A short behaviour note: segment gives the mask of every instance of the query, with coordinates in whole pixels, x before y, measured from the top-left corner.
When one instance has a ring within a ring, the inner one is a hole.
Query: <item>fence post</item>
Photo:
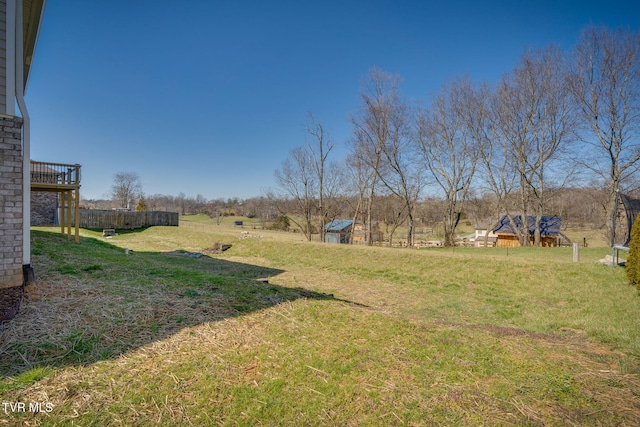
[[[573,262],[579,262],[579,247],[578,243],[574,243],[572,244],[573,248]]]

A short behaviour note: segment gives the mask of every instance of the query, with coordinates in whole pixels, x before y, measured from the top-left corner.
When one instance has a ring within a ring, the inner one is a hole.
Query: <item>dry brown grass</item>
[[[504,261],[497,252],[430,252],[390,251],[377,248],[333,248],[315,244],[290,247],[267,241],[242,242],[218,258],[189,259],[178,252],[147,254],[141,252],[123,260],[119,250],[85,243],[57,261],[44,246],[36,258],[43,267],[38,284],[28,289],[21,315],[0,331],[1,399],[49,402],[56,408],[51,413],[0,415],[0,425],[448,425],[637,425],[640,413],[640,366],[629,344],[611,332],[608,343],[593,325],[579,322],[583,295],[594,297],[596,288],[581,289],[573,285],[591,280],[613,300],[615,287],[607,288],[617,276],[612,270],[580,269],[559,260],[550,276],[563,278],[547,286],[548,276],[536,278],[530,273],[547,264],[546,252],[539,255],[543,262],[512,254]],[[494,266],[514,268],[504,276],[470,276],[450,268],[453,262],[478,270],[477,254],[484,255]],[[28,382],[22,377],[44,366],[50,370]],[[174,241],[177,235],[165,234],[153,240]],[[72,269],[65,262],[70,259],[87,268]],[[613,331],[624,326],[619,322],[607,325]],[[586,307],[594,313],[602,302]],[[509,285],[512,280],[521,280],[519,287]],[[401,261],[404,270],[393,270]],[[347,254],[361,258],[345,260]]]
[[[447,419],[433,415],[434,409],[451,414],[464,414],[462,418],[450,418],[464,425],[490,420],[492,425],[591,425],[593,420],[610,420],[604,424],[635,425],[640,408],[638,375],[621,371],[615,360],[623,355],[591,342],[578,334],[561,338],[489,326],[424,324],[411,331],[427,348],[428,358],[420,361],[407,346],[407,337],[392,338],[374,361],[363,357],[357,375],[346,379],[325,366],[310,362],[304,355],[298,364],[288,364],[301,357],[298,349],[277,338],[280,333],[296,336],[315,351],[328,352],[314,361],[329,360],[337,356],[331,349],[336,333],[343,339],[345,331],[328,328],[309,328],[307,314],[310,302],[298,300],[243,317],[205,323],[183,329],[163,340],[150,343],[113,359],[81,367],[68,367],[14,394],[13,398],[24,401],[47,401],[64,410],[64,415],[55,417],[61,423],[80,422],[95,413],[107,414],[111,423],[126,425],[199,425],[227,423],[232,420],[216,410],[232,404],[232,389],[239,386],[260,390],[271,381],[283,379],[299,398],[327,403],[315,419],[299,414],[311,424],[319,425],[335,423],[347,425],[373,424],[402,425],[406,423],[406,407],[414,407],[425,416],[425,422]],[[453,354],[449,360],[437,360],[450,353],[433,352],[433,344],[460,346],[460,338],[469,350],[482,352],[487,342],[520,366],[512,366],[513,371],[559,366],[573,374],[562,378],[584,393],[585,407],[568,410],[564,402],[550,400],[544,389],[544,373],[531,377],[525,372],[484,373],[474,359],[464,352]],[[336,382],[353,389],[343,412],[331,403],[331,398],[321,386]],[[354,308],[376,328],[385,324],[385,317],[376,319],[366,308]],[[353,331],[362,347],[376,335]],[[202,396],[202,382],[213,382],[212,389]],[[46,418],[33,416],[31,423],[47,425]],[[195,362],[203,369],[185,371],[185,366]],[[307,380],[297,377],[292,371],[306,371]],[[501,384],[513,390],[502,397]],[[196,409],[203,400],[209,413]],[[141,396],[137,399],[123,400],[123,396]],[[441,361],[446,369],[435,369]],[[414,371],[422,365],[425,372]],[[285,418],[289,426],[294,418]],[[380,406],[387,409],[376,412]]]

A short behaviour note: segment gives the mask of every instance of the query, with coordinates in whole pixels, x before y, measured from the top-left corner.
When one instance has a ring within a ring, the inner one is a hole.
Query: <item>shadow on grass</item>
[[[0,390],[4,379],[41,368],[88,364],[115,357],[150,343],[167,338],[181,329],[243,315],[301,298],[358,304],[302,288],[291,288],[277,284],[277,277],[283,270],[242,263],[204,255],[197,258],[178,251],[168,253],[150,252],[124,253],[123,249],[97,239],[83,238],[79,245],[67,241],[65,237],[56,233],[32,231],[33,264],[37,274],[37,283],[26,288],[25,297],[19,313],[13,320],[0,325]]]

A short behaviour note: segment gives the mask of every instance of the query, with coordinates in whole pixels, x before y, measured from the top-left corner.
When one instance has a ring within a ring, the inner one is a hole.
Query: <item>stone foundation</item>
[[[32,191],[31,194],[31,226],[51,226],[56,225],[56,213],[59,203],[58,201],[59,193],[54,192]]]

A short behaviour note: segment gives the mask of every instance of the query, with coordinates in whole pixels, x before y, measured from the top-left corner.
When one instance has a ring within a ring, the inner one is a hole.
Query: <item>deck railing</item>
[[[30,169],[31,191],[55,192],[60,193],[59,198],[59,219],[62,233],[64,234],[66,227],[68,239],[71,239],[72,217],[75,217],[75,242],[79,244],[79,201],[80,179],[80,164],[67,164],[44,162],[30,161]]]
[[[36,185],[40,184],[44,185],[59,186],[78,187],[80,184],[80,164],[66,164],[43,162],[31,161],[31,167],[30,171],[31,177],[31,183]]]

